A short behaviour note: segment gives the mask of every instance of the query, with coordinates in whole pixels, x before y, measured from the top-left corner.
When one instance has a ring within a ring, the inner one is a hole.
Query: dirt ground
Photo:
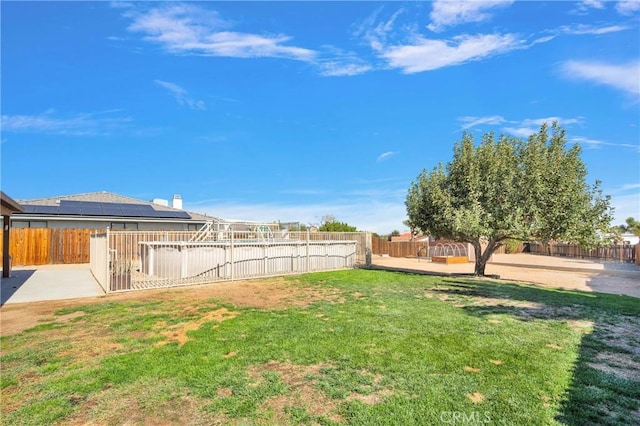
[[[0,309],[0,335],[14,334],[37,325],[43,321],[64,320],[64,318],[54,318],[53,313],[66,307],[115,301],[181,299],[193,303],[214,298],[238,306],[279,309],[288,306],[305,306],[316,300],[336,300],[340,298],[339,294],[330,290],[301,289],[292,282],[281,279],[262,279],[264,280],[228,282],[180,288],[149,290],[112,294],[106,296],[77,299],[28,303],[5,304]],[[542,286],[569,290],[594,291],[628,295],[640,298],[640,267],[630,265],[623,269],[593,262],[573,261],[564,261],[541,256],[497,257],[486,267],[487,274],[499,275],[501,279],[538,284]],[[474,264],[452,265],[436,264],[419,259],[373,256],[374,267],[440,274],[472,273]],[[523,262],[528,262],[530,267],[524,267]]]
[[[608,262],[601,262],[578,259],[521,254],[495,255],[491,262],[487,264],[485,271],[487,275],[497,275],[500,279],[512,281],[537,284],[545,287],[562,289],[627,295],[640,298],[640,266],[631,264]],[[374,255],[372,261],[375,267],[439,274],[472,274],[474,267],[473,263],[448,265],[433,263],[424,259],[383,257]]]
[[[146,301],[165,300],[169,299],[194,304],[200,301],[215,299],[235,305],[268,309],[279,309],[287,307],[304,307],[315,301],[322,300],[337,301],[340,297],[337,291],[301,288],[291,281],[286,281],[280,278],[251,281],[237,281],[167,289],[144,290],[122,293],[118,293],[97,297],[24,303],[7,304],[0,307],[0,335],[8,335],[15,334],[44,322],[70,320],[65,316],[54,317],[54,312],[70,307],[108,302],[142,300]]]

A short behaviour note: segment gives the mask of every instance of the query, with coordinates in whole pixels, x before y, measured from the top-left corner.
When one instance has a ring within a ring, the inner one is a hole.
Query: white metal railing
[[[96,254],[103,257],[108,269],[105,289],[107,292],[149,288],[168,287],[252,278],[351,268],[370,263],[371,235],[366,233],[325,233],[269,231],[260,228],[244,231],[224,231],[209,228],[198,231],[110,231],[104,234],[109,243],[104,253]]]

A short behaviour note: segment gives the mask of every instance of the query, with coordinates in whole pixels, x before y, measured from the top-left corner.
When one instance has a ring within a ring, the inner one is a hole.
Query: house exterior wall
[[[119,225],[112,226],[112,224],[125,224],[126,229],[149,230],[198,230],[206,223],[202,221],[183,222],[167,221],[136,221],[135,219],[113,218],[102,218],[98,220],[93,220],[84,218],[80,219],[57,218],[43,217],[24,215],[14,215],[12,222],[13,227],[18,228],[41,228],[64,229],[90,229],[97,230],[109,228],[122,229]]]

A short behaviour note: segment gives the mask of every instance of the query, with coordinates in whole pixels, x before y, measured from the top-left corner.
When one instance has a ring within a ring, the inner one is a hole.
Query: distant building
[[[428,236],[421,234],[414,235],[412,236],[411,232],[407,232],[398,235],[392,236],[390,241],[393,242],[414,241],[415,242],[428,242],[430,238]]]
[[[620,235],[623,241],[623,244],[636,245],[640,243],[640,237],[634,234],[630,233],[624,233]]]
[[[61,228],[94,229],[167,230],[199,230],[206,222],[218,220],[216,218],[196,213],[184,211],[182,207],[182,198],[177,194],[173,196],[173,202],[171,208],[167,200],[154,199],[154,203],[108,192],[107,191],[32,199],[17,200],[23,206],[24,212],[14,213],[12,217],[12,227],[17,228]]]

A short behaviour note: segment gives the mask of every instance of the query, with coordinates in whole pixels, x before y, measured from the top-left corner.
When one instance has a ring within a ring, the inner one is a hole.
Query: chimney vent
[[[182,210],[183,207],[182,200],[181,196],[179,194],[175,194],[173,195],[172,206],[173,208]]]

